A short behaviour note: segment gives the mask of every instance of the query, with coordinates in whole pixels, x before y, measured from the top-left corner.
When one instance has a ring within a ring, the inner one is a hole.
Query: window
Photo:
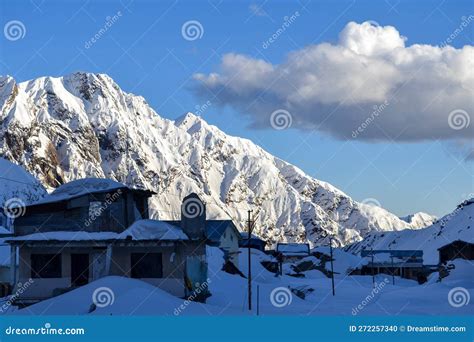
[[[131,253],[131,278],[163,278],[162,253]]]
[[[102,212],[105,208],[102,206],[102,202],[98,201],[92,201],[89,203],[88,218],[91,220],[93,220],[101,216]]]
[[[68,209],[64,211],[64,218],[66,219],[73,220],[77,220],[81,218],[81,209],[79,208],[76,208],[72,209]]]
[[[62,264],[61,259],[61,254],[31,254],[30,260],[31,268],[31,278],[60,278],[62,273],[61,272],[61,268]]]
[[[149,217],[147,207],[147,199],[140,196],[136,196],[136,195],[132,198],[134,199],[135,207],[137,210],[139,214],[139,216],[138,217],[142,219],[146,219]]]

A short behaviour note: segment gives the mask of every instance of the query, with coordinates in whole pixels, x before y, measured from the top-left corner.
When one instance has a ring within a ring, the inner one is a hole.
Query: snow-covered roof
[[[423,257],[423,251],[421,250],[378,250],[366,249],[361,251],[361,256],[364,257],[374,255],[374,258],[382,259],[386,258],[390,259],[390,257],[405,258],[417,257],[419,258]]]
[[[145,241],[154,240],[163,240],[167,241],[174,240],[188,240],[187,235],[179,228],[163,221],[151,220],[139,220],[134,223],[122,233],[108,232],[96,232],[74,231],[57,231],[36,233],[27,235],[13,237],[5,239],[6,242],[23,241],[97,241],[120,240]]]
[[[391,262],[391,256],[393,256],[389,253],[377,253],[379,254],[374,254],[373,258],[374,262],[382,263]],[[367,256],[368,258],[372,258],[371,256]]]
[[[240,236],[239,232],[231,220],[206,220],[206,237],[210,240],[216,242],[220,241],[221,238],[225,231],[230,227],[238,236],[239,237]]]
[[[128,229],[123,232],[119,234],[118,238],[121,239],[144,240],[187,240],[189,239],[185,233],[178,227],[167,222],[156,220],[146,219],[144,220],[139,220],[132,224]]]
[[[242,239],[248,239],[248,233],[246,232],[241,232],[240,234]],[[251,239],[255,239],[262,240],[262,241],[264,240],[259,237],[253,234],[252,233],[250,237]]]
[[[279,252],[287,256],[292,256],[309,255],[309,244],[291,243],[278,243],[277,246],[277,252]]]
[[[34,205],[68,200],[92,193],[99,193],[108,192],[121,189],[128,189],[126,185],[110,179],[96,178],[86,178],[82,179],[76,180],[67,183],[60,186],[42,200],[34,203]]]
[[[95,232],[73,231],[52,231],[48,232],[34,233],[32,234],[12,237],[5,239],[6,242],[23,241],[94,241],[113,240],[117,238],[118,234],[113,232]]]
[[[5,235],[11,234],[11,231],[6,228],[2,226],[0,226],[0,236]]]
[[[474,243],[474,242],[465,241],[461,239],[457,239],[457,240],[452,241],[438,248],[438,250],[442,250],[447,248],[452,247],[452,245],[458,244],[462,244],[473,245]]]
[[[364,265],[369,265],[373,263],[378,265],[382,264],[387,265],[391,265],[392,263],[395,265],[402,265],[405,267],[420,265],[423,261],[422,257],[423,255],[423,251],[415,250],[363,250],[361,253],[363,260],[361,264]]]

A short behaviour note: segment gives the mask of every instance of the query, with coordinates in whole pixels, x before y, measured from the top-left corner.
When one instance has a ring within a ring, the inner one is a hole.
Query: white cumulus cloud
[[[340,33],[337,44],[321,43],[290,52],[281,64],[273,64],[264,60],[234,53],[224,54],[218,71],[208,74],[195,74],[195,92],[204,97],[216,97],[212,99],[224,105],[230,105],[251,119],[252,126],[259,128],[270,127],[270,116],[276,110],[283,109],[292,114],[292,127],[304,130],[313,129],[328,133],[340,139],[349,139],[411,141],[441,139],[470,139],[474,137],[474,49],[472,45],[457,49],[449,45],[443,47],[421,44],[407,45],[407,38],[403,36],[392,26],[380,26],[367,22],[360,24],[350,21]],[[454,130],[448,116],[456,110],[467,114],[469,125]]]

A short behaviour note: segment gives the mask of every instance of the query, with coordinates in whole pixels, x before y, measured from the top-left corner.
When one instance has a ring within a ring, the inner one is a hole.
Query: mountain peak
[[[24,166],[49,188],[81,178],[110,178],[131,186],[150,189],[158,193],[150,202],[152,216],[173,219],[181,204],[181,199],[191,192],[199,193],[209,205],[209,215],[218,218],[229,217],[239,222],[245,219],[243,208],[256,209],[260,207],[265,214],[260,216],[256,233],[272,243],[287,241],[298,242],[323,243],[328,235],[334,236],[342,245],[361,239],[372,231],[400,230],[415,227],[384,210],[361,210],[358,203],[336,188],[307,175],[296,167],[277,158],[249,140],[228,135],[215,126],[209,124],[201,117],[189,111],[173,122],[162,118],[140,97],[124,92],[108,75],[77,72],[63,77],[45,77],[21,83],[11,91],[5,92],[3,115],[8,118],[0,129],[0,154]]]
[[[43,89],[54,90],[63,87],[68,91],[75,89],[83,93],[87,89],[107,88],[119,90],[120,88],[110,76],[106,74],[86,72],[82,71],[78,71],[62,76],[44,76],[18,83],[26,89]],[[88,100],[88,95],[84,97]]]
[[[11,76],[7,74],[8,75],[0,75],[0,84],[6,83],[9,82],[14,81],[14,78]]]
[[[402,217],[400,217],[400,219],[414,226],[415,227],[425,227],[430,225],[434,223],[437,219],[438,218],[434,216],[423,212],[419,212],[412,214]]]
[[[188,133],[192,134],[192,132],[196,131],[203,127],[203,126],[207,124],[204,119],[203,119],[199,116],[191,112],[188,112],[177,118],[174,122],[176,126],[188,131]]]
[[[180,116],[175,120],[175,124],[176,126],[180,126],[188,124],[194,124],[203,121],[203,119],[199,116],[191,112],[186,112],[186,113]]]

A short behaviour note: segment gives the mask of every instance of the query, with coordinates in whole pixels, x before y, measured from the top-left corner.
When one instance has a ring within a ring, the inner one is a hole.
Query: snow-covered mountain
[[[14,212],[10,212],[8,216],[0,209],[0,235],[10,233],[14,215],[18,215],[22,213],[24,206],[37,201],[47,194],[46,190],[41,183],[21,167],[7,160],[0,158],[0,208],[12,209],[16,208]],[[0,247],[0,265],[5,265],[9,259],[9,247]],[[0,245],[2,240],[0,237]]]
[[[270,241],[309,241],[314,245],[325,243],[327,235],[334,235],[340,246],[360,240],[372,231],[388,231],[423,227],[432,223],[433,216],[420,216],[421,220],[407,222],[381,208],[359,203],[329,184],[312,178],[296,167],[271,155],[249,140],[229,136],[191,112],[174,121],[162,118],[147,104],[144,98],[123,92],[111,78],[103,74],[75,73],[64,77],[44,77],[20,83],[8,76],[0,78],[0,155],[23,166],[34,175],[49,189],[71,180],[86,177],[106,177],[137,187],[143,187],[157,192],[152,201],[152,207],[160,218],[178,218],[181,199],[190,192],[197,192],[207,204],[208,217],[232,217],[240,228],[244,227],[248,209],[261,209],[257,222],[255,233]]]
[[[8,203],[13,201],[12,206],[16,204],[17,205],[32,203],[37,201],[47,194],[46,190],[41,183],[21,167],[7,160],[0,158],[0,207],[2,208],[9,205]]]
[[[436,217],[433,216],[423,212],[417,212],[417,213],[409,215],[404,217],[400,217],[400,219],[410,224],[415,227],[425,227],[427,223],[433,223],[436,221]]]
[[[453,241],[458,240],[474,243],[474,198],[463,202],[451,213],[443,217],[431,226],[423,229],[415,230],[408,230],[393,232],[384,232],[370,233],[361,241],[346,247],[345,250],[355,254],[366,248],[381,249],[420,250],[424,250],[424,262],[428,264],[438,264],[438,254],[437,249]]]

